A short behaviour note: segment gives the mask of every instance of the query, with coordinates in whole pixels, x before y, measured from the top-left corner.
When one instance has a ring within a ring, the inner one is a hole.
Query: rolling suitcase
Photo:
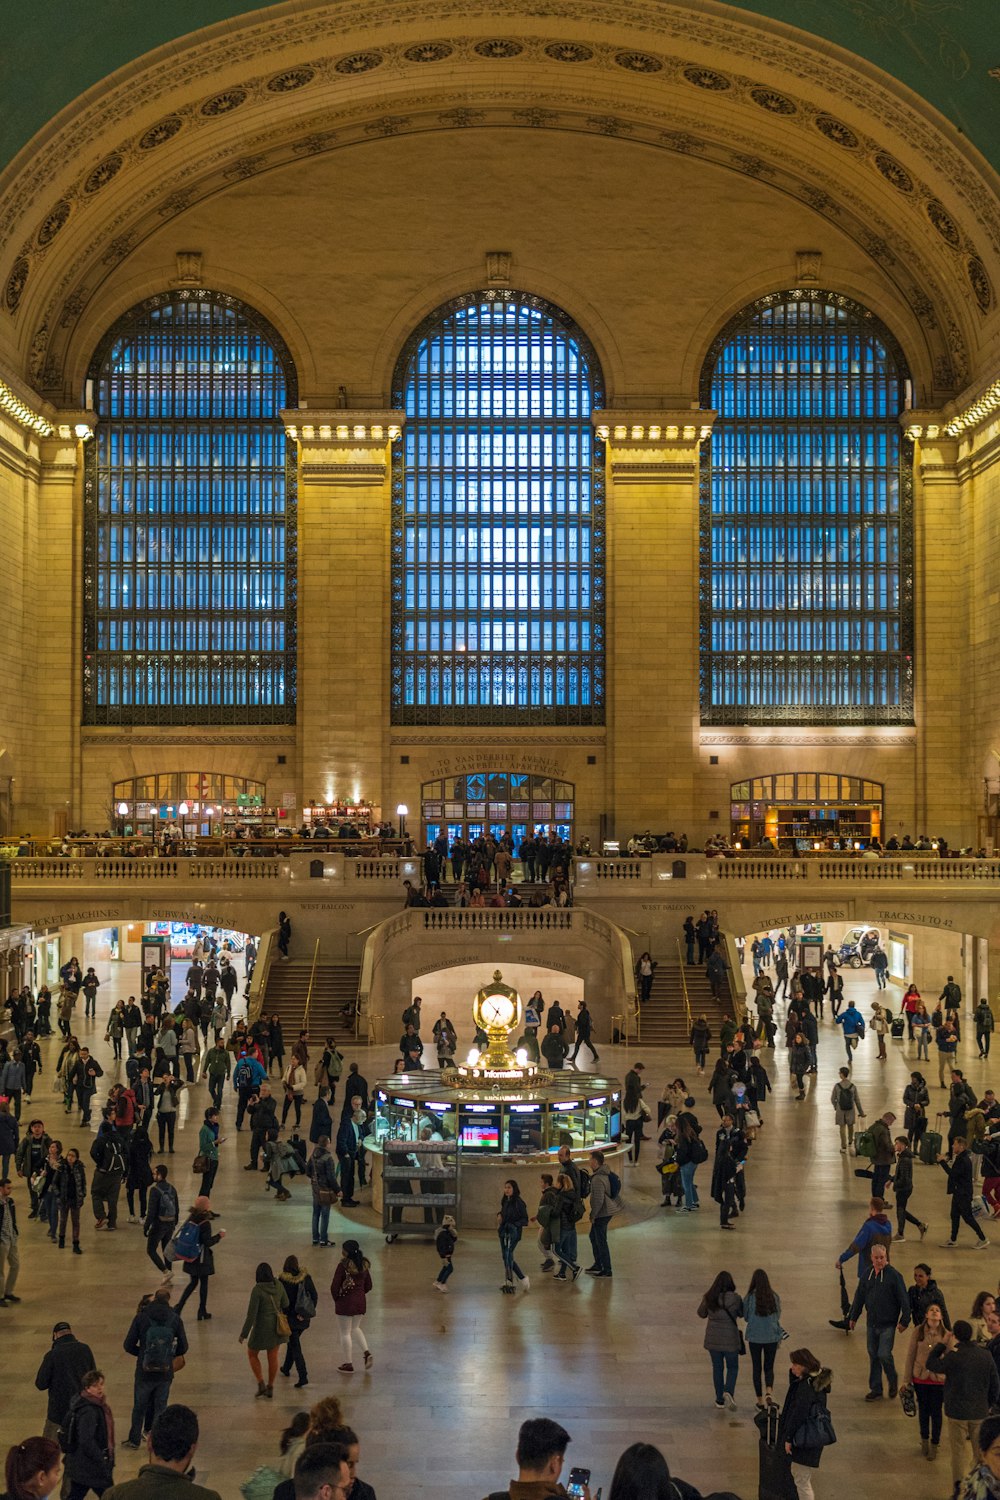
[[[898,1039],[903,1037],[905,1029],[905,1020],[901,1017],[897,1017],[891,1023],[891,1034],[894,1039]]]
[[[919,1155],[922,1163],[932,1165],[936,1163],[938,1155],[941,1153],[942,1137],[937,1131],[925,1131],[920,1142]]]
[[[753,1418],[760,1434],[758,1500],[797,1500],[797,1491],[791,1475],[789,1460],[778,1440],[779,1407],[771,1403]]]

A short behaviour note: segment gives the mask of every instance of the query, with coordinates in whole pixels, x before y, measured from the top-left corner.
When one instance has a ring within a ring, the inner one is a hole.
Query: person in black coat
[[[114,1452],[110,1437],[113,1421],[105,1396],[105,1379],[102,1371],[92,1370],[85,1373],[81,1390],[71,1404],[67,1422],[75,1432],[75,1439],[66,1455],[65,1471],[70,1483],[69,1500],[82,1500],[92,1490],[101,1497],[113,1482]]]
[[[313,1105],[309,1133],[309,1142],[315,1146],[322,1137],[329,1139],[334,1136],[333,1121],[328,1102],[330,1093],[329,1089],[325,1087],[319,1090],[319,1094]]]
[[[972,1213],[973,1185],[973,1163],[967,1149],[967,1141],[959,1135],[952,1143],[953,1159],[950,1164],[945,1156],[938,1156],[939,1163],[948,1177],[947,1191],[951,1198],[951,1231],[948,1247],[953,1247],[957,1241],[959,1224],[964,1220],[973,1230],[979,1242],[987,1244],[986,1237]]]
[[[72,1401],[79,1394],[83,1376],[94,1368],[95,1360],[91,1347],[74,1337],[69,1322],[58,1322],[52,1329],[52,1343],[42,1360],[35,1378],[35,1385],[38,1390],[48,1392],[47,1411],[44,1435],[55,1440],[59,1428],[63,1425]]]
[[[198,1225],[199,1239],[199,1253],[197,1259],[184,1263],[184,1269],[190,1279],[175,1308],[176,1313],[180,1316],[187,1301],[197,1286],[199,1294],[199,1310],[197,1316],[197,1321],[210,1320],[212,1316],[207,1310],[208,1280],[215,1272],[213,1248],[225,1235],[226,1231],[221,1230],[213,1234],[211,1228],[212,1213],[207,1199],[198,1198],[188,1217]]]
[[[789,1385],[778,1424],[778,1443],[789,1459],[793,1480],[797,1466],[812,1469],[819,1468],[822,1446],[807,1446],[796,1443],[796,1438],[815,1408],[827,1409],[827,1396],[831,1383],[830,1370],[822,1367],[808,1348],[791,1351]]]

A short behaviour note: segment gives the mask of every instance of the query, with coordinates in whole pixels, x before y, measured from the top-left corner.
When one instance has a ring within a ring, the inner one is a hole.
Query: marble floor
[[[337,1241],[356,1234],[371,1258],[375,1287],[366,1324],[376,1363],[370,1373],[344,1376],[328,1298],[305,1339],[311,1386],[300,1394],[282,1380],[271,1403],[259,1403],[238,1336],[257,1261],[298,1253],[325,1289],[338,1252],[310,1250],[309,1194],[297,1185],[291,1202],[280,1206],[243,1167],[249,1136],[234,1133],[232,1100],[225,1103],[223,1160],[214,1197],[229,1235],[219,1248],[210,1301],[212,1322],[188,1322],[192,1351],[173,1391],[201,1414],[198,1476],[230,1498],[257,1464],[273,1458],[280,1429],[297,1409],[333,1391],[362,1440],[361,1473],[380,1494],[476,1500],[510,1478],[518,1423],[530,1414],[560,1419],[572,1434],[571,1460],[593,1470],[592,1488],[608,1487],[619,1452],[637,1439],[661,1445],[675,1473],[704,1490],[729,1489],[747,1500],[757,1493],[757,1455],[749,1365],[741,1367],[735,1415],[716,1412],[697,1303],[719,1268],[729,1268],[742,1292],[758,1264],[767,1268],[781,1299],[791,1347],[806,1344],[834,1371],[831,1408],[839,1437],[816,1478],[816,1496],[877,1495],[879,1500],[936,1500],[950,1492],[947,1458],[931,1466],[919,1454],[916,1427],[895,1404],[865,1405],[867,1363],[863,1335],[843,1336],[826,1323],[840,1313],[834,1261],[865,1215],[869,1184],[853,1177],[854,1161],[841,1155],[829,1096],[844,1049],[828,1016],[822,1027],[818,1077],[809,1079],[806,1102],[794,1102],[782,1048],[769,1066],[775,1091],[748,1167],[749,1207],[732,1234],[722,1234],[707,1201],[707,1169],[701,1168],[704,1211],[696,1216],[662,1213],[652,1146],[626,1179],[630,1223],[611,1234],[615,1281],[557,1285],[537,1274],[533,1248],[524,1254],[532,1291],[515,1299],[501,1296],[497,1240],[486,1232],[462,1234],[447,1298],[429,1287],[438,1265],[432,1245],[412,1241],[386,1246],[370,1209],[334,1214],[330,1232]],[[134,1363],[120,1347],[138,1297],[155,1284],[138,1227],[125,1223],[113,1237],[85,1226],[82,1260],[52,1248],[37,1224],[27,1222],[26,1191],[20,1181],[15,1192],[22,1212],[20,1305],[0,1310],[3,1371],[2,1446],[40,1429],[45,1407],[32,1382],[55,1321],[66,1318],[96,1351],[119,1424],[128,1420]],[[954,1316],[966,1313],[977,1290],[997,1288],[1000,1246],[976,1255],[967,1230],[958,1251],[937,1248],[947,1236],[943,1173],[918,1166],[912,1208],[932,1225],[926,1242],[894,1246],[892,1258],[907,1278],[919,1258],[931,1262]],[[896,1041],[882,1065],[871,1034],[856,1054],[855,1078],[870,1118],[899,1103],[915,1049]],[[678,1071],[688,1079],[709,1128],[713,1112],[687,1052],[605,1048],[601,1060],[608,1072],[644,1061],[650,1102]],[[102,1021],[110,1002],[137,984],[136,965],[105,965],[99,1019],[77,1025],[114,1078]],[[54,1095],[48,1062],[25,1119],[37,1114],[69,1144],[89,1145]],[[205,1102],[202,1084],[191,1091],[172,1173],[189,1199],[196,1126]],[[985,1087],[995,1073],[966,1038],[960,1053],[975,1087]],[[846,987],[867,1012],[876,991],[872,977],[847,971]],[[356,1054],[369,1081],[392,1068],[389,1048]],[[139,1455],[121,1452],[117,1478],[136,1472]],[[944,976],[928,975],[925,989],[935,992]],[[53,1060],[59,1043],[43,1044]]]

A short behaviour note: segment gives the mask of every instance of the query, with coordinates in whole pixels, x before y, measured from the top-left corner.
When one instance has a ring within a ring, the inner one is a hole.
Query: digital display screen
[[[513,1152],[518,1151],[533,1151],[541,1148],[542,1138],[542,1129],[541,1114],[540,1110],[510,1112],[508,1116],[509,1150]]]
[[[621,1113],[616,1111],[612,1113],[610,1120],[609,1134],[609,1138],[613,1140],[619,1140],[621,1136]]]
[[[498,1150],[500,1145],[500,1130],[498,1122],[475,1122],[462,1125],[460,1140],[463,1149],[478,1150]]]

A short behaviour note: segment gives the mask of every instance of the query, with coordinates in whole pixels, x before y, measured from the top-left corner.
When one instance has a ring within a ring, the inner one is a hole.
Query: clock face
[[[509,1029],[515,1024],[516,1010],[514,1003],[508,996],[500,995],[489,995],[484,998],[481,1006],[482,1022],[487,1029],[494,1026]]]

